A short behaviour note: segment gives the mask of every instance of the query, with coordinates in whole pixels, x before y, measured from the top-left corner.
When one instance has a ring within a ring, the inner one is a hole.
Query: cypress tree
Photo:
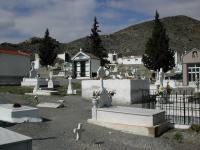
[[[88,52],[89,52],[100,58],[102,67],[107,61],[103,58],[107,57],[107,53],[105,48],[103,46],[100,35],[99,34],[101,31],[98,29],[99,27],[98,23],[99,24],[95,16],[94,20],[93,27],[92,25],[91,33],[89,37],[89,46],[90,44],[89,48]]]
[[[55,60],[57,56],[56,49],[58,46],[57,41],[49,36],[49,31],[47,28],[44,36],[44,37],[41,42],[39,46],[39,52],[40,64],[45,67],[47,67],[49,65],[53,66],[51,65],[53,65]]]
[[[166,72],[169,70],[173,69],[174,65],[175,67],[174,56],[174,51],[169,48],[169,39],[167,35],[166,34],[166,30],[163,25],[160,21],[158,12],[156,11],[154,23],[154,27],[152,32],[152,36],[147,42],[145,46],[145,52],[143,55],[142,61],[143,61],[145,67],[151,70],[157,71],[155,70],[162,68],[163,68],[163,71]]]

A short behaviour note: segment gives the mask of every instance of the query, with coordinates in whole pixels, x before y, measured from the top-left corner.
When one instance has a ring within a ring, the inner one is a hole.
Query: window
[[[191,82],[195,82],[195,81],[200,79],[200,64],[189,64],[188,67],[188,81]]]
[[[197,51],[193,51],[192,54],[192,58],[198,58],[198,54]]]

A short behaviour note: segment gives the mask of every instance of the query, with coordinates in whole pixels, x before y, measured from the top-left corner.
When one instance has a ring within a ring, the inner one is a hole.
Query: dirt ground
[[[7,124],[1,122],[0,125],[1,126],[6,128],[31,137],[33,138],[33,150],[198,150],[200,146],[200,133],[196,133],[188,130],[176,130],[174,129],[167,132],[158,138],[154,138],[124,133],[117,131],[93,125],[87,123],[87,119],[91,118],[91,109],[92,105],[91,102],[81,99],[81,96],[69,96],[63,97],[51,96],[43,97],[39,97],[39,101],[47,101],[52,102],[61,99],[65,100],[65,107],[56,109],[50,108],[39,108],[40,113],[41,117],[45,118],[44,122],[38,123]],[[17,95],[6,93],[0,93],[0,103],[12,103],[16,102],[27,105],[35,105],[36,103],[31,96]],[[83,124],[83,130],[82,135],[80,141],[76,142],[75,140],[75,136],[73,133],[73,129],[77,126],[79,122]],[[179,133],[178,139],[174,138],[176,133]],[[180,138],[180,133],[181,135],[181,141]]]

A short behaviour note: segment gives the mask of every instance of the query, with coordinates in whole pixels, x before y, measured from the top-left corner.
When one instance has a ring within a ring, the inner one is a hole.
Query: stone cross
[[[101,78],[100,79],[101,85],[101,90],[105,89],[104,88],[103,83],[103,78],[107,77],[106,76],[105,70],[104,70],[102,66],[101,65],[97,71],[97,77]]]
[[[83,130],[82,127],[82,123],[78,123],[78,127],[73,129],[73,131],[76,135],[76,141],[77,141],[81,138],[81,134]]]
[[[51,71],[50,70],[49,75],[48,88],[54,88],[53,79],[52,80],[53,76],[53,71]]]
[[[73,94],[73,92],[71,82],[72,79],[71,74],[68,79],[69,83],[68,84],[67,94]]]
[[[67,94],[74,94],[74,90],[72,88],[72,76],[71,78],[72,74],[72,64],[68,63],[67,66],[68,76],[69,74],[68,83],[69,81],[68,85]]]
[[[163,86],[164,74],[163,70],[164,69],[160,68],[159,75],[159,81],[161,86]]]
[[[38,73],[36,77],[37,78],[35,86],[33,92],[34,93],[39,90],[39,79],[40,75]]]
[[[32,60],[31,65],[31,70],[29,72],[29,78],[35,78],[37,74],[37,73],[34,67],[35,64]]]

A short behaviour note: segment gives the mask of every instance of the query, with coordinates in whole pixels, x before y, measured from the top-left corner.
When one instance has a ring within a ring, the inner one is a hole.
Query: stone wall
[[[119,104],[123,104],[125,105],[129,104],[136,103],[142,100],[142,90],[149,90],[149,81],[147,80],[131,80],[125,79],[123,80],[104,80],[104,87],[109,91],[115,91],[116,93],[113,97],[113,103]],[[93,91],[101,89],[100,88],[100,80],[83,80],[82,83],[82,97],[85,99],[91,100],[91,99],[93,95]]]

